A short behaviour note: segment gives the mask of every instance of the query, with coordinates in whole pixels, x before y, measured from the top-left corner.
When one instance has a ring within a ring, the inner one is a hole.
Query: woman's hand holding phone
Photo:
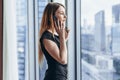
[[[69,27],[65,27],[65,36],[66,42],[68,40],[70,29],[67,28]]]
[[[54,22],[56,31],[59,35],[61,37],[65,39],[66,42],[68,40],[69,32],[70,30],[66,28],[68,27],[65,27],[65,22],[60,21],[55,15],[54,17]]]

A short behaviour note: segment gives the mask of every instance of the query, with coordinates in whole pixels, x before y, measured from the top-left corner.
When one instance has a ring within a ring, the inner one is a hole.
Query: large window
[[[27,46],[28,42],[27,44],[28,40],[27,42],[28,36],[28,31],[27,16],[27,0],[20,0],[16,2],[17,6],[17,10],[16,8],[17,16],[16,14],[17,22],[16,20],[17,24],[17,50],[18,64],[18,68],[19,80],[24,80],[28,79],[26,78],[28,74],[27,73],[27,69],[28,69],[27,65],[29,64],[27,64],[28,62],[27,58],[28,59],[27,53],[28,54],[27,52],[28,48],[28,44]]]
[[[120,78],[120,34],[120,2],[119,0],[113,1],[115,0],[81,0],[81,54],[82,60],[81,58],[82,66],[82,80],[119,80]]]
[[[24,0],[20,0],[22,1],[16,1],[17,9],[16,8],[17,16],[16,14],[17,18],[17,46],[18,68],[19,80],[43,80],[44,74],[47,67],[45,62],[44,65],[43,69],[39,69],[38,56],[38,51],[37,53],[38,47],[38,35],[40,24],[41,19],[42,17],[43,11],[45,7],[48,2],[48,0],[34,0],[36,1],[32,0],[30,1]]]
[[[37,5],[38,5],[38,8],[37,8],[38,10],[36,12],[38,12],[37,14],[38,14],[38,21],[37,21],[38,23],[37,24],[38,24],[38,26],[36,26],[38,29],[35,30],[38,30],[38,34],[39,34],[39,30],[40,30],[41,19],[42,19],[43,11],[44,11],[45,6],[47,5],[48,2],[48,0],[38,0],[38,4]],[[39,80],[43,80],[44,77],[45,75],[45,72],[47,68],[47,63],[46,63],[46,59],[44,58],[43,66],[41,70],[40,67],[38,67],[39,68]],[[36,32],[37,32],[37,31]],[[38,43],[37,43],[38,44]],[[38,47],[38,46],[37,46]],[[38,53],[37,53],[38,54]],[[39,65],[38,66],[39,66]]]

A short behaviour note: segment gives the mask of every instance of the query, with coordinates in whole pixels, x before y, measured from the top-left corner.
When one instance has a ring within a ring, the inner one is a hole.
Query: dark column
[[[3,80],[3,0],[0,0],[0,80]]]

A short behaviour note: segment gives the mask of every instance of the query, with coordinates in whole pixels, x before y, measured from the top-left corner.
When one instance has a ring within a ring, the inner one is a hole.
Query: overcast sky
[[[116,4],[120,4],[120,0],[81,0],[81,21],[83,26],[83,20],[86,19],[87,19],[87,24],[94,25],[94,15],[101,10],[105,10],[105,16],[106,20],[104,21],[106,21],[106,25],[111,25],[112,19],[111,21],[112,17],[112,14],[111,9],[112,11],[112,6]]]

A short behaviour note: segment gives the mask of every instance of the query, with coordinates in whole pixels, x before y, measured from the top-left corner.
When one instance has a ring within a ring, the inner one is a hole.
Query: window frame
[[[37,54],[38,50],[38,45],[37,47],[38,43],[38,32],[39,28],[37,27],[39,26],[38,23],[39,25],[38,20],[39,20],[38,17],[39,16],[38,13],[38,4],[39,6],[38,0],[35,0],[34,7],[35,5],[34,11],[35,17],[34,15],[35,19],[35,43],[36,47],[35,45],[36,49],[36,52],[35,50],[36,56],[35,61],[36,59],[35,63],[36,65],[35,69],[36,73],[35,78],[36,76],[36,80],[39,80],[39,69],[38,56],[38,52]]]
[[[75,58],[76,56],[75,60],[76,58],[75,62],[76,60],[76,70],[75,68],[76,76],[75,75],[76,78],[74,79],[78,80],[82,80],[82,74],[81,70],[82,72],[81,67],[82,69],[81,64],[82,66],[81,61],[81,47],[80,49],[81,44],[80,41],[81,43],[80,39],[81,35],[80,36],[81,32],[81,28],[80,30],[81,24],[81,15],[80,11],[81,13],[81,8],[80,3],[81,5],[81,0],[76,0],[75,3],[76,7],[75,5],[75,19],[76,17],[75,21],[76,19],[75,23],[76,24],[75,27],[76,32],[75,30],[76,34],[75,32],[76,38],[76,42],[75,40],[76,44],[76,49],[75,47],[76,51],[75,49],[76,53]]]
[[[35,34],[34,25],[35,27],[34,20],[34,7],[33,3],[34,5],[34,0],[29,0],[31,1],[27,0],[28,2],[27,1],[28,5],[28,77],[29,75],[28,80],[36,80],[35,75],[35,42],[34,44],[35,40],[35,37],[34,32]]]
[[[76,36],[75,35],[75,27],[74,29],[75,23],[75,12],[74,14],[75,10],[75,1],[71,0],[70,0],[68,1],[67,2],[67,22],[68,28],[70,29],[70,33],[69,37],[70,35],[68,42],[68,79],[71,80],[75,80],[75,74],[76,76],[75,67],[75,62],[76,64],[75,59],[75,53],[76,55],[75,46],[76,46],[75,41]],[[72,12],[69,12],[70,11]]]

